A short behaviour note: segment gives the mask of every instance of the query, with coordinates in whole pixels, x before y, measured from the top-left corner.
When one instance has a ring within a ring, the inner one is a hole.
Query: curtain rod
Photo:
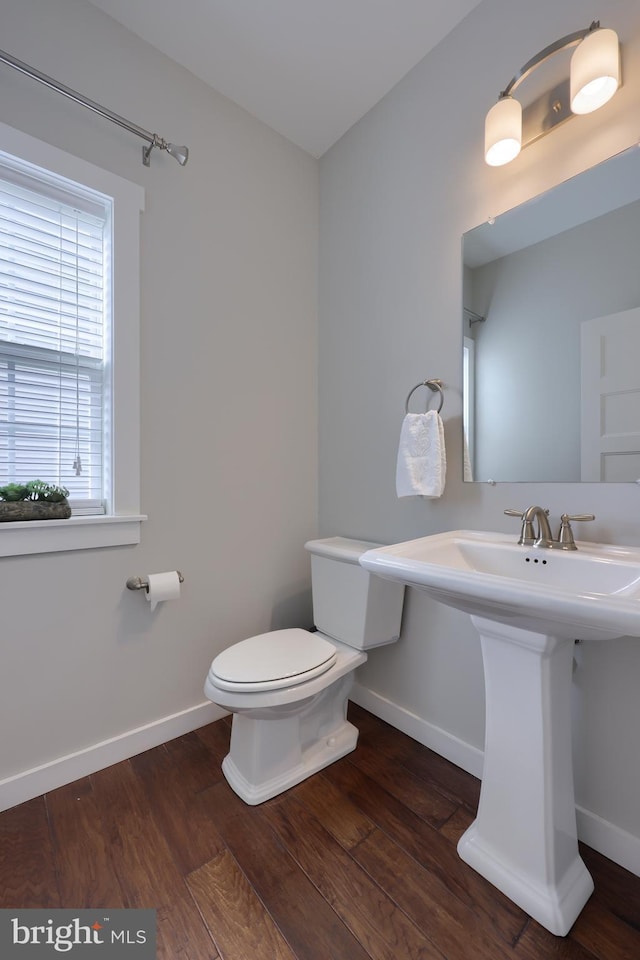
[[[463,306],[464,313],[470,318],[468,323],[472,324],[478,322],[484,323],[486,321],[486,317],[482,316],[471,310]]]
[[[143,162],[144,166],[150,166],[150,158],[151,152],[154,147],[165,150],[183,166],[187,163],[189,152],[187,146],[177,146],[133,123],[75,91],[25,63],[0,50],[0,61],[8,65],[54,90],[147,141],[149,145],[142,148]]]

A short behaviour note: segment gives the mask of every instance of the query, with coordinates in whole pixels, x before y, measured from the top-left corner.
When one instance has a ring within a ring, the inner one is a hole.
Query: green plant
[[[0,487],[0,498],[5,501],[19,501],[28,499],[29,493],[27,486],[22,484],[11,483],[3,487]]]
[[[0,500],[7,501],[22,501],[26,500],[52,502],[66,502],[69,492],[67,488],[47,483],[40,480],[33,480],[24,484],[12,483],[0,488]]]

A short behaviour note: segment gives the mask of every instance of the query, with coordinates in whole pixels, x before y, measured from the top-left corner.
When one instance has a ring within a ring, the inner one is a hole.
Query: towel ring
[[[423,386],[428,387],[433,393],[438,392],[440,395],[439,405],[436,412],[439,414],[443,408],[444,398],[442,387],[442,381],[439,379],[430,379],[419,383],[409,392],[405,404],[405,413],[409,414],[409,401],[414,392]]]

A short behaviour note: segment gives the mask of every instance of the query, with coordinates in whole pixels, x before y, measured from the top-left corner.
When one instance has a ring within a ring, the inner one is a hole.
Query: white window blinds
[[[109,418],[110,275],[111,202],[109,198],[25,164],[0,155],[0,484],[38,479],[67,487],[74,513],[104,512],[107,455],[105,441]]]

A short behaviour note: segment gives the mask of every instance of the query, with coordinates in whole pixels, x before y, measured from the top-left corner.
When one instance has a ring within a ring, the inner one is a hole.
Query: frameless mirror
[[[634,147],[464,235],[463,249],[465,479],[481,481],[634,481],[640,477],[640,148]]]

